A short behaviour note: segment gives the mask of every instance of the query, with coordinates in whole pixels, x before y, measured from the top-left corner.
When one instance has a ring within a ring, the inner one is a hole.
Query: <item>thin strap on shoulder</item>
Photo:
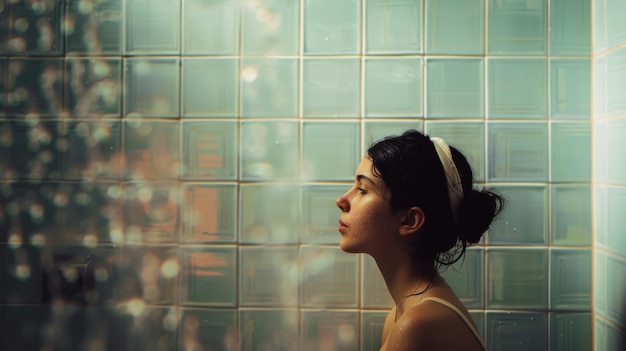
[[[422,300],[421,303],[428,301],[433,301],[438,303],[447,307],[456,313],[464,322],[476,338],[480,344],[483,350],[487,350],[486,346],[483,341],[480,335],[472,323],[461,310],[451,303],[447,301],[437,297],[427,297]]]

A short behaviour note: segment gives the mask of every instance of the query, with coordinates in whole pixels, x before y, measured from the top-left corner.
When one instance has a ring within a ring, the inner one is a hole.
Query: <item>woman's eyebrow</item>
[[[368,181],[373,185],[376,186],[375,182],[371,179],[365,175],[361,174],[360,174],[356,176],[356,180],[360,182],[362,182],[364,179]]]

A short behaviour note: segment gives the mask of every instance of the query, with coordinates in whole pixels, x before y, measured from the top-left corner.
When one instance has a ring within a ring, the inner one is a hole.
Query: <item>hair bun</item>
[[[482,236],[487,230],[495,217],[502,210],[503,202],[502,198],[498,195],[490,191],[486,190],[478,191],[473,189],[465,194],[459,208],[458,229],[459,238],[464,241],[471,243],[475,243],[479,242]]]

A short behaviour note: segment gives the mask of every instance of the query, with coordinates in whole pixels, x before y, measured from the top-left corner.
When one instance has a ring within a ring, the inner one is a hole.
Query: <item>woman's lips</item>
[[[339,223],[338,231],[340,232],[344,232],[348,228],[346,224],[340,220]]]

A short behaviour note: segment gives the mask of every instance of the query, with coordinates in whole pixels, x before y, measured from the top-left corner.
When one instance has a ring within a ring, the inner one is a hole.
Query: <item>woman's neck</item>
[[[390,294],[396,304],[405,297],[422,292],[426,292],[433,280],[437,278],[433,262],[428,263],[418,262],[407,255],[399,254],[385,257],[374,257],[382,274]]]

